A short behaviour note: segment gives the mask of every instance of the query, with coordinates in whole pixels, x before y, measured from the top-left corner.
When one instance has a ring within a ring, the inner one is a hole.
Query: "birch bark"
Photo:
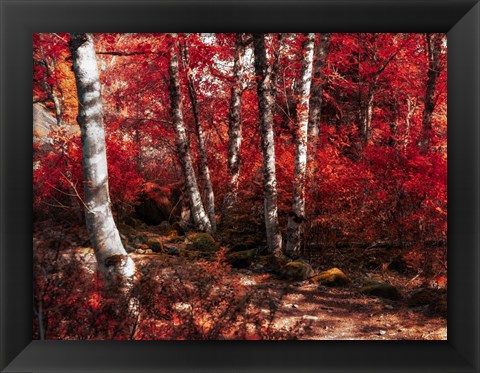
[[[187,136],[183,118],[183,108],[180,85],[178,59],[177,52],[175,46],[177,42],[177,36],[173,34],[169,49],[169,64],[170,86],[169,86],[171,102],[171,111],[175,133],[177,150],[180,162],[185,179],[186,190],[189,197],[191,211],[194,222],[198,229],[209,232],[212,232],[212,226],[203,206],[191,158]]]
[[[182,50],[187,77],[189,97],[191,102],[195,126],[195,130],[199,148],[201,164],[201,175],[204,179],[204,183],[208,216],[211,225],[212,231],[216,231],[215,206],[215,198],[211,181],[207,157],[204,135],[199,115],[197,93],[195,88],[193,72],[189,65],[189,60],[188,47],[185,41]]]
[[[315,34],[311,33],[307,35],[302,47],[303,56],[302,61],[302,69],[300,81],[298,85],[297,119],[296,120],[296,152],[294,174],[294,180],[292,210],[288,219],[287,234],[287,242],[285,248],[285,254],[292,258],[298,257],[300,252],[305,216],[305,186],[307,155],[307,146],[309,114],[309,102],[311,86],[313,61],[313,54]]]
[[[227,173],[227,191],[224,198],[223,205],[223,218],[229,215],[234,209],[236,205],[238,192],[240,169],[240,149],[242,141],[241,106],[242,95],[244,88],[243,76],[244,68],[244,62],[246,43],[246,35],[241,33],[236,35],[233,74],[233,83],[231,90],[229,113],[228,146]]]
[[[81,129],[83,164],[85,210],[86,224],[97,261],[99,270],[105,278],[107,285],[116,287],[128,285],[132,281],[135,274],[135,266],[133,261],[128,255],[124,248],[114,221],[110,205],[104,124],[101,94],[101,88],[93,38],[92,34],[78,33],[80,34],[71,34],[71,50],[79,104],[77,120]]]
[[[257,81],[257,90],[259,110],[259,117],[261,137],[261,146],[263,158],[263,178],[264,200],[264,211],[268,251],[278,257],[282,255],[282,237],[279,229],[277,205],[277,188],[275,158],[273,123],[273,114],[272,112],[273,104],[271,76],[271,70],[268,64],[266,52],[265,39],[265,34],[254,34],[254,48],[255,70]]]
[[[314,52],[313,79],[311,86],[311,93],[309,107],[308,130],[308,139],[310,147],[309,156],[308,158],[310,162],[314,162],[315,154],[317,150],[318,144],[319,128],[320,124],[323,89],[323,71],[329,51],[331,33],[321,33],[319,40]]]

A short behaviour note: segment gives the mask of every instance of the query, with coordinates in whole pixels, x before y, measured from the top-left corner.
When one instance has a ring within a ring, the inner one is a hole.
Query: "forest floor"
[[[300,339],[315,340],[447,340],[447,332],[446,319],[439,316],[430,316],[425,314],[425,308],[413,309],[400,302],[371,297],[360,294],[355,288],[321,288],[307,281],[288,285],[266,279],[259,281],[265,283],[278,294],[281,299],[279,308],[276,315],[275,325],[279,328],[290,328],[299,323],[304,325],[301,329],[302,334]],[[248,273],[243,273],[245,280],[255,286],[255,276]]]
[[[276,305],[275,317],[272,322],[273,328],[279,330],[295,330],[296,338],[314,340],[447,340],[446,301],[446,285],[437,283],[428,285],[421,271],[404,270],[390,270],[386,264],[398,257],[399,250],[378,247],[367,251],[358,249],[332,249],[321,253],[318,258],[309,260],[315,274],[335,266],[342,269],[352,281],[345,287],[328,287],[312,283],[309,279],[302,281],[288,281],[253,264],[246,268],[238,269],[232,268],[231,275],[239,279],[241,285],[251,290],[254,297],[259,288],[258,296],[263,297],[265,288]],[[144,249],[135,249],[129,253],[138,266],[154,262],[167,267],[184,266],[186,262],[195,258],[187,248],[188,240],[185,236],[168,234],[154,226],[137,230],[123,231],[122,236],[130,250],[134,245]],[[84,228],[68,234],[57,232],[57,236],[63,234],[62,241],[67,253],[73,251],[94,268],[95,261],[92,249],[86,245]],[[380,277],[397,288],[402,295],[401,299],[392,300],[363,294],[359,290],[366,278]],[[412,295],[427,287],[435,295],[417,305],[412,303]],[[161,242],[161,248],[156,252],[146,248],[145,244],[136,245],[138,236],[149,242]],[[45,239],[45,231],[36,231],[34,240]],[[55,228],[48,233],[55,236]]]

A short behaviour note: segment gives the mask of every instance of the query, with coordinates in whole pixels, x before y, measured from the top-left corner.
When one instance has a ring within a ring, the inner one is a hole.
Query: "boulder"
[[[159,230],[167,232],[171,230],[172,227],[171,226],[168,222],[168,221],[163,220],[165,221],[163,221],[158,225]]]
[[[249,249],[251,250],[238,251],[227,254],[227,261],[232,267],[237,268],[246,268],[250,266],[250,265],[253,261],[255,257],[255,250],[253,249]]]
[[[124,247],[127,253],[130,253],[135,251],[135,247],[132,246],[128,244],[126,245],[124,246],[126,247]]]
[[[147,249],[150,250],[148,246],[145,244],[139,244],[136,248],[134,252],[138,254],[145,254],[145,253]]]
[[[256,259],[256,271],[262,273],[268,273],[272,274],[276,273],[281,275],[284,267],[288,261],[285,257],[277,258],[274,254],[263,255],[257,252],[258,256]]]
[[[438,315],[447,318],[447,294],[446,289],[422,288],[412,293],[408,299],[407,303],[409,307],[427,307],[427,312],[432,315]]]
[[[312,277],[311,281],[316,284],[323,286],[329,286],[331,287],[348,285],[351,281],[340,269],[336,268],[332,268]]]
[[[190,242],[189,249],[191,249],[203,252],[215,252],[219,250],[220,246],[218,242],[216,242],[214,238],[208,233],[192,233],[187,235],[187,238]]]
[[[133,228],[143,228],[145,227],[145,223],[138,219],[130,216],[128,216],[124,219],[124,223],[129,226]]]
[[[176,231],[178,235],[183,236],[186,234],[185,229],[183,225],[178,222],[176,222],[172,225],[172,229]]]
[[[366,280],[360,290],[361,293],[368,295],[394,300],[398,300],[402,298],[400,291],[394,286],[377,278]]]
[[[175,256],[179,256],[180,254],[180,252],[178,248],[173,246],[169,247],[165,247],[167,248],[167,254],[170,255]]]
[[[131,226],[124,223],[119,223],[117,226],[120,233],[129,236],[133,235],[136,233],[135,229]]]
[[[311,266],[307,263],[300,261],[290,261],[284,266],[281,273],[283,278],[290,281],[303,281],[307,279],[312,276],[313,270]]]
[[[243,251],[253,249],[255,249],[259,247],[264,246],[265,243],[263,237],[260,235],[252,235],[240,235],[235,237],[235,239],[231,241],[233,243],[230,248],[230,251]]]
[[[163,241],[161,238],[149,238],[146,242],[145,244],[147,245],[149,249],[156,253],[161,252],[164,250],[164,246]]]

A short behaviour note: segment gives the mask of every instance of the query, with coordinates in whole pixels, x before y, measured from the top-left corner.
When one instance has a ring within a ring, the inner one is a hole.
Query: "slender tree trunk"
[[[189,65],[188,45],[184,42],[182,50],[183,50],[184,64],[186,70],[188,86],[188,90],[192,108],[196,133],[199,148],[201,163],[201,175],[203,176],[204,182],[207,209],[212,231],[216,231],[215,204],[215,199],[210,176],[210,172],[208,164],[205,141],[199,116],[197,95],[194,83],[193,73]]]
[[[391,104],[392,117],[390,121],[390,133],[389,146],[397,148],[398,142],[397,143],[398,133],[399,109],[398,104],[398,98],[396,94],[394,94],[393,101],[392,106]]]
[[[176,138],[176,142],[178,154],[185,180],[186,190],[189,197],[192,215],[194,222],[198,229],[209,232],[213,231],[210,221],[205,212],[198,186],[190,154],[188,142],[183,117],[183,106],[182,102],[179,75],[178,58],[175,46],[178,38],[174,35],[170,45],[169,67],[170,83],[171,110]]]
[[[310,32],[307,37],[302,46],[303,52],[301,77],[298,87],[298,95],[296,128],[296,152],[294,174],[294,181],[292,211],[288,219],[287,236],[287,241],[285,249],[285,254],[291,258],[295,258],[299,256],[301,245],[301,241],[303,234],[303,228],[305,217],[305,182],[307,158],[307,145],[308,133],[309,111],[309,102],[311,85],[315,34]]]
[[[109,193],[105,137],[101,93],[101,89],[93,39],[93,34],[71,34],[71,49],[79,103],[77,119],[81,129],[83,163],[85,210],[86,224],[96,257],[99,270],[103,275],[108,285],[115,287],[128,285],[133,279],[135,272],[135,267],[134,263],[125,250],[122,243],[112,215]]]
[[[435,105],[435,92],[437,79],[440,73],[440,60],[442,37],[439,35],[426,34],[427,48],[428,50],[429,66],[427,74],[427,81],[424,101],[425,103],[422,122],[422,129],[419,144],[422,151],[427,151],[430,145],[432,134],[432,116]]]
[[[403,149],[405,152],[410,141],[410,130],[411,126],[410,119],[414,113],[416,109],[417,103],[417,101],[409,97],[408,96],[406,100],[407,108],[407,113],[405,119],[405,132],[403,144]]]
[[[224,198],[222,219],[225,219],[234,209],[236,205],[238,192],[240,169],[240,148],[242,141],[241,106],[242,95],[244,88],[243,76],[245,51],[246,47],[246,34],[240,33],[236,35],[233,74],[233,84],[231,90],[229,114],[228,145],[227,174],[227,191]]]
[[[53,102],[55,111],[55,116],[57,121],[57,125],[60,126],[63,124],[63,106],[56,94],[53,85],[48,82],[51,76],[53,70],[44,54],[43,47],[40,47],[40,55],[41,59],[40,63],[44,66],[43,79],[43,83],[44,89],[47,94],[49,99]]]
[[[65,105],[63,92],[57,81],[56,87],[60,98],[60,100],[57,94],[53,85],[51,87],[51,93],[54,104],[56,118],[59,126],[63,124],[63,118]],[[50,72],[55,70],[55,61],[52,62],[53,66],[49,68]]]
[[[318,147],[321,116],[321,109],[323,101],[323,90],[324,76],[323,72],[329,51],[331,35],[330,33],[322,33],[319,38],[314,51],[313,78],[311,85],[311,92],[309,106],[308,133],[308,141],[309,147],[307,155],[307,162],[309,165],[309,175],[312,192],[312,198],[315,209],[315,213],[319,213],[317,201],[318,197],[318,189],[315,177],[318,167],[316,159],[316,155]]]
[[[329,50],[331,34],[329,33],[322,33],[315,49],[315,61],[313,67],[313,80],[311,86],[311,93],[309,107],[308,130],[308,136],[309,148],[310,148],[308,160],[313,165],[318,145],[319,128],[320,124],[323,89],[323,70],[325,66]]]
[[[273,103],[271,83],[271,74],[267,59],[266,53],[265,38],[264,34],[253,34],[254,42],[255,70],[257,78],[257,90],[259,109],[259,115],[261,138],[261,144],[263,159],[263,178],[264,200],[264,210],[268,251],[278,257],[282,255],[282,237],[280,231],[278,222],[277,199],[277,189],[274,140],[273,123]]]
[[[373,109],[374,97],[376,89],[376,83],[377,79],[375,78],[374,82],[370,85],[367,94],[365,101],[361,103],[361,117],[360,130],[362,146],[367,145],[370,139],[371,131],[371,124]]]

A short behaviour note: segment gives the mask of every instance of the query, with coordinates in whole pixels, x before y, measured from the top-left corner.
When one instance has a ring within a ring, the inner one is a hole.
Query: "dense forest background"
[[[447,162],[447,46],[444,34],[353,33],[347,34],[98,34],[91,36],[99,77],[108,177],[108,203],[126,255],[134,259],[139,277],[152,277],[148,254],[157,254],[163,267],[174,268],[180,258],[205,268],[182,266],[186,273],[177,272],[177,279],[192,278],[196,284],[214,282],[224,290],[204,312],[215,316],[215,327],[198,330],[198,322],[190,318],[188,333],[171,329],[176,308],[168,310],[168,332],[140,332],[138,307],[120,309],[102,301],[113,296],[96,295],[110,266],[97,245],[100,222],[92,223],[85,161],[87,129],[83,118],[89,115],[79,88],[78,50],[91,39],[76,39],[68,34],[53,33],[33,35],[34,186],[35,324],[37,338],[156,338],[245,338],[253,333],[217,325],[225,314],[211,311],[225,302],[237,305],[242,280],[233,280],[235,268],[301,281],[311,279],[315,272],[338,267],[351,274],[382,275],[381,285],[397,281],[399,292],[384,298],[396,300],[422,290],[423,306],[446,302]],[[144,298],[146,286],[140,279],[135,300],[144,305],[190,303],[173,282],[163,287],[172,291],[147,302]],[[73,332],[65,325],[87,312],[93,320],[104,314],[106,327]],[[86,281],[78,267],[92,275],[91,264],[77,257],[93,250],[98,266],[105,266],[103,277]],[[254,334],[258,338],[300,337],[293,327],[286,335],[272,327],[273,315],[268,328],[263,324]],[[229,310],[242,325],[259,321],[242,307]],[[72,300],[64,285],[76,282],[83,292]],[[387,279],[391,270],[404,277]],[[118,326],[128,321],[128,333]],[[52,302],[74,309],[54,308]],[[205,279],[205,272],[219,277]],[[443,293],[424,292],[435,288]]]

